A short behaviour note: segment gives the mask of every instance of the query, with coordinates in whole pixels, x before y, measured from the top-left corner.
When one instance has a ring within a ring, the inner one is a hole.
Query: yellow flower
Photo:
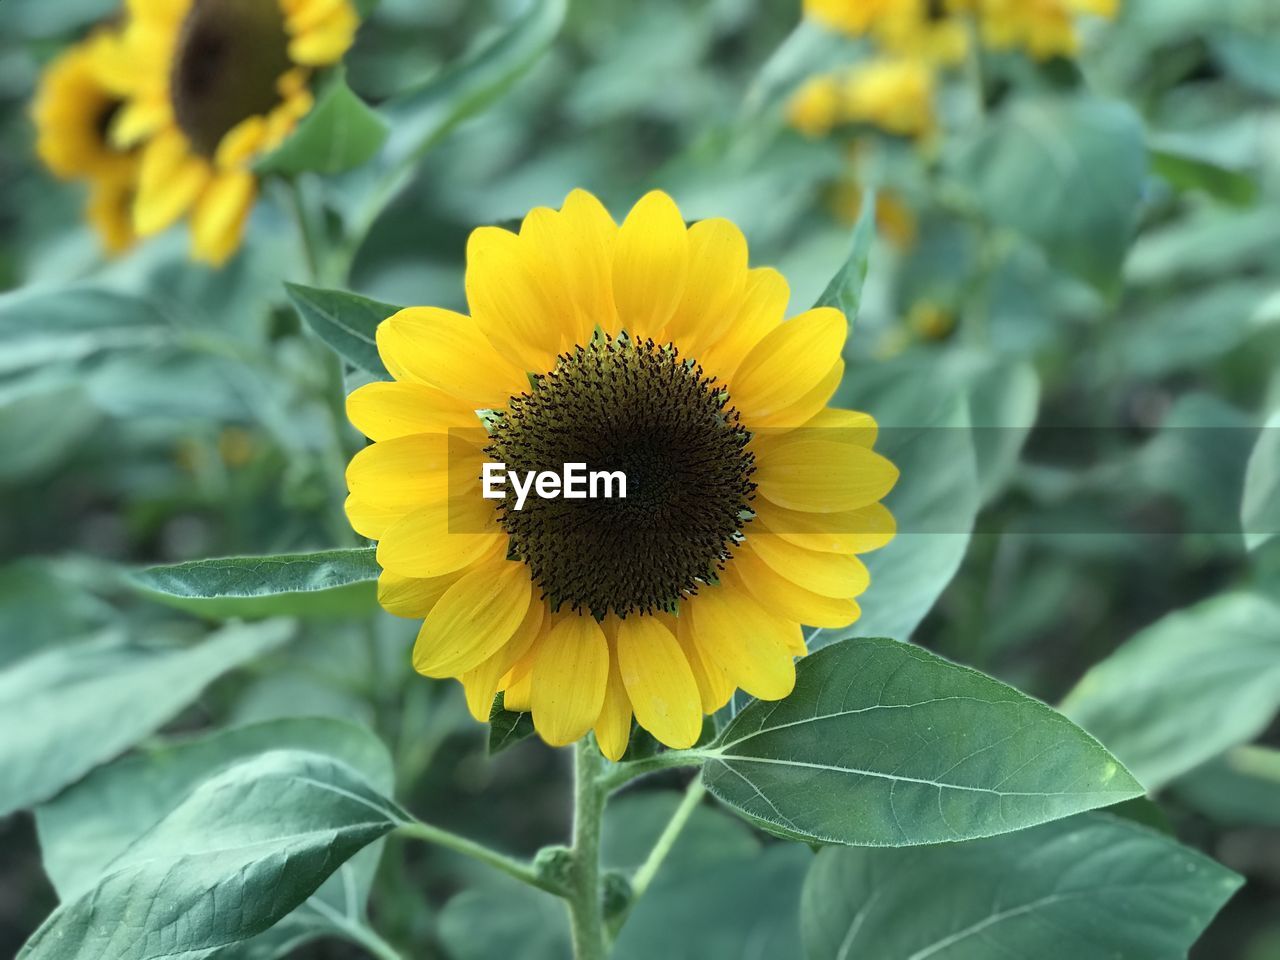
[[[1078,52],[1079,41],[1074,19],[1082,14],[1109,18],[1116,15],[1118,0],[970,0],[978,4],[984,43],[996,49],[1024,48],[1033,58],[1044,60],[1059,56],[1072,57]]]
[[[859,123],[871,125],[896,135],[918,137],[931,132],[934,125],[934,74],[928,63],[919,59],[896,59],[886,58],[869,61],[840,72],[811,78],[792,96],[787,112],[789,123],[808,136],[820,136],[841,125]]]
[[[884,52],[898,56],[925,59],[935,63],[953,65],[964,59],[968,45],[968,34],[964,21],[954,15],[968,0],[805,0],[805,14],[832,28],[854,36],[871,36]]]
[[[115,31],[102,29],[60,55],[44,72],[31,109],[37,133],[36,152],[52,173],[63,179],[81,179],[90,184],[86,213],[110,253],[122,252],[135,242],[129,215],[138,167],[136,153],[113,146],[107,133],[123,102],[111,83],[115,59],[120,38]]]
[[[130,0],[125,40],[130,70],[126,72],[129,100],[114,123],[113,136],[122,144],[141,145],[142,157],[134,220],[139,235],[153,235],[190,214],[193,256],[208,263],[221,264],[238,249],[258,188],[252,162],[279,146],[314,105],[310,85],[312,70],[336,64],[352,44],[359,21],[350,0]]]
[[[833,308],[816,308],[784,322],[789,285],[771,268],[748,269],[746,240],[732,223],[714,218],[688,227],[672,199],[657,191],[642,198],[619,227],[593,195],[575,190],[560,210],[534,209],[517,234],[487,226],[473,231],[467,248],[466,289],[471,316],[429,307],[408,308],[383,322],[376,333],[379,352],[394,381],[369,384],[349,396],[348,415],[373,442],[349,464],[347,514],[356,531],[379,542],[380,601],[393,614],[424,619],[412,656],[419,673],[460,679],[473,715],[485,720],[498,690],[509,709],[529,711],[543,740],[562,746],[592,731],[610,759],[625,753],[633,717],[662,743],[682,749],[698,740],[705,714],[723,707],[736,688],[770,701],[787,696],[794,684],[794,658],[806,652],[800,624],[839,627],[855,621],[869,576],[856,555],[883,545],[893,536],[893,518],[879,502],[897,480],[894,466],[872,450],[877,428],[869,415],[825,407],[842,377],[846,319]],[[507,471],[556,470],[573,461],[627,476],[627,498],[530,498],[522,508],[508,485],[500,501],[483,497],[483,463],[505,463]]]

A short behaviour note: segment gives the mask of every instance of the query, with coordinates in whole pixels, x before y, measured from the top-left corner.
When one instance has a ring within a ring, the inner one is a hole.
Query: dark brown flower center
[[[512,399],[507,412],[496,417],[490,428],[489,459],[506,464],[508,471],[562,471],[567,463],[585,463],[588,471],[622,472],[626,478],[626,498],[542,499],[532,493],[518,512],[512,492],[499,505],[499,522],[509,535],[511,554],[529,564],[533,578],[555,610],[565,607],[597,616],[669,610],[715,576],[749,512],[753,491],[754,456],[745,449],[750,438],[719,384],[671,347],[630,340],[625,334],[615,339],[603,335],[561,357],[552,373],[536,378],[530,392]]]
[[[288,53],[288,36],[278,0],[194,0],[179,34],[170,80],[171,96],[178,125],[198,153],[212,158],[225,134],[246,118],[268,112],[280,102],[276,80],[292,66]]]

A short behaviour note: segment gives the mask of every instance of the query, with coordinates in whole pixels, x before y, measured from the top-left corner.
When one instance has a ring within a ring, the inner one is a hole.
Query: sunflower
[[[347,513],[356,531],[378,542],[379,600],[391,613],[423,620],[412,657],[419,673],[461,680],[472,715],[485,721],[499,690],[508,709],[529,712],[543,740],[565,745],[592,731],[610,759],[623,756],[634,720],[662,743],[680,749],[696,743],[706,715],[725,705],[736,688],[769,701],[787,696],[795,683],[794,658],[806,653],[801,624],[836,628],[855,621],[870,576],[856,555],[883,545],[894,535],[893,518],[879,502],[896,481],[896,468],[872,449],[877,427],[867,414],[826,408],[843,374],[846,319],[834,308],[816,308],[783,323],[789,293],[786,281],[771,268],[748,269],[746,240],[733,224],[714,218],[687,227],[673,200],[658,191],[642,198],[619,227],[593,195],[575,190],[560,210],[534,209],[516,234],[490,226],[474,230],[467,247],[466,290],[471,316],[426,306],[404,309],[378,326],[377,348],[393,380],[360,387],[348,399],[348,417],[372,442],[349,464]],[[572,499],[530,495],[522,510],[508,487],[501,499],[485,499],[482,463],[504,463],[508,471],[554,470],[574,461],[626,475],[627,497]]]
[[[190,213],[194,257],[219,265],[238,249],[259,186],[251,164],[281,144],[313,106],[310,82],[313,70],[336,64],[350,47],[360,20],[349,0],[129,0],[130,20],[124,37],[133,70],[127,103],[112,127],[117,143],[141,147],[141,167],[133,220],[140,236],[154,235]]]
[[[829,134],[836,126],[859,123],[874,126],[894,135],[909,137],[924,137],[935,128],[934,106],[935,76],[930,64],[920,59],[892,58],[876,58],[839,71],[810,78],[793,95],[787,106],[787,117],[790,124],[805,135],[813,137]]]
[[[984,42],[995,49],[1023,48],[1034,58],[1042,60],[1058,57],[1072,57],[1078,53],[1079,41],[1075,21],[1078,16],[1091,15],[1106,18],[1115,17],[1119,0],[968,0],[976,4],[980,14]]]
[[[120,38],[115,29],[101,29],[59,55],[43,73],[31,110],[37,133],[36,152],[48,169],[58,178],[87,181],[90,189],[86,213],[109,253],[120,253],[132,245],[135,239],[129,215],[139,167],[135,151],[117,149],[107,134],[123,103],[113,78],[117,76]]]
[[[804,9],[807,15],[831,28],[853,36],[870,36],[885,53],[900,57],[918,58],[933,63],[953,65],[963,60],[968,49],[968,35],[964,20],[956,15],[970,0],[838,0],[805,0]]]

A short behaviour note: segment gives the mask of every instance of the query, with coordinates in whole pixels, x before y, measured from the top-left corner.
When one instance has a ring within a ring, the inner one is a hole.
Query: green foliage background
[[[755,263],[775,265],[791,280],[795,311],[824,298],[857,315],[838,403],[873,412],[903,479],[888,501],[904,534],[870,560],[873,584],[853,629],[815,633],[791,709],[799,721],[817,711],[832,676],[845,705],[881,706],[871,680],[890,663],[935,697],[973,704],[839,717],[841,743],[890,745],[858,766],[891,778],[928,759],[970,784],[951,796],[922,774],[900,794],[831,770],[805,780],[778,758],[823,763],[832,742],[745,703],[716,739],[669,763],[639,736],[629,759],[653,775],[620,795],[605,813],[604,866],[634,880],[697,764],[714,799],[700,804],[618,936],[618,957],[825,957],[1184,956],[1273,960],[1280,956],[1280,222],[1280,16],[1268,0],[1129,0],[1075,66],[992,57],[980,98],[960,80],[941,97],[945,133],[935,154],[859,131],[879,150],[856,184],[901,198],[918,220],[915,243],[895,246],[832,202],[851,170],[841,138],[807,140],[784,127],[781,104],[804,76],[861,56],[858,46],[799,24],[798,4],[747,0],[600,0],[559,3],[380,0],[316,119],[277,155],[243,252],[221,273],[187,263],[181,230],[104,263],[78,212],[82,197],[38,169],[27,107],[42,62],[115,7],[100,0],[4,0],[0,8],[0,817],[0,956],[14,954],[61,901],[32,957],[170,956],[119,943],[66,946],[95,929],[129,928],[139,904],[190,902],[199,957],[565,957],[569,931],[554,899],[426,839],[423,820],[525,858],[567,837],[570,802],[567,753],[545,749],[510,715],[490,733],[467,718],[458,688],[411,674],[413,625],[376,612],[373,559],[342,516],[344,462],[360,442],[342,419],[342,391],[379,372],[368,334],[394,303],[462,307],[465,236],[587,187],[619,214],[650,187],[670,191],[688,217],[728,216],[745,230]],[[191,894],[234,874],[246,908],[225,947],[226,919]],[[911,751],[913,724],[954,734],[923,759]],[[303,247],[284,177],[293,177],[316,247]],[[955,321],[939,330],[908,322],[922,304]],[[1074,725],[995,680],[1059,708]]]

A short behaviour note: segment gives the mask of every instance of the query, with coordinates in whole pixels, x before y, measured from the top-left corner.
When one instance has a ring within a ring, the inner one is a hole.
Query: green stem
[[[693,813],[706,795],[706,790],[700,776],[695,776],[689,785],[683,798],[644,862],[633,875],[631,883],[631,896],[625,911],[611,921],[611,933],[616,934],[624,924],[628,915],[649,887],[674,846]]]
[[[374,930],[366,925],[330,907],[320,897],[307,901],[307,906],[323,916],[335,929],[350,941],[362,947],[372,956],[378,960],[404,960],[401,954]]]
[[[684,751],[668,751],[649,758],[615,765],[599,777],[599,786],[605,794],[611,793],[642,776],[663,770],[701,765],[707,756],[699,750],[686,750]]]
[[[550,883],[538,877],[530,865],[498,852],[469,839],[421,821],[413,821],[397,827],[400,834],[434,844],[480,861],[518,880],[551,893],[560,893]]]
[[[585,737],[577,743],[575,755],[575,803],[572,854],[572,866],[569,888],[566,893],[570,915],[575,960],[605,960],[608,953],[603,913],[600,861],[600,844],[602,821],[606,792],[601,788],[600,773],[603,759],[591,737]]]
[[[298,228],[310,281],[314,286],[320,283],[320,259],[313,227],[301,186],[296,176],[287,179],[287,188],[295,221]]]

